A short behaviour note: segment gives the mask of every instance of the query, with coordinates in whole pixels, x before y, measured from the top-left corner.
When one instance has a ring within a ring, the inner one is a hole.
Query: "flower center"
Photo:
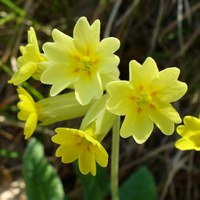
[[[90,57],[86,56],[82,56],[84,57],[81,57],[80,61],[81,59],[81,62],[82,66],[81,64],[81,70],[84,71],[85,71],[89,72],[91,69],[93,65],[93,61]]]
[[[149,94],[145,92],[141,92],[136,98],[136,104],[140,107],[147,106],[151,104],[152,100],[151,94],[150,96]]]

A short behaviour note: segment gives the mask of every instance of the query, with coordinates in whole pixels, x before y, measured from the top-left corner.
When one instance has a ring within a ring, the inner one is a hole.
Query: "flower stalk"
[[[112,139],[112,146],[111,163],[111,188],[112,200],[117,200],[119,199],[118,188],[118,180],[119,162],[119,147],[120,137],[119,133],[120,127],[120,116],[117,116],[116,120],[113,126]]]

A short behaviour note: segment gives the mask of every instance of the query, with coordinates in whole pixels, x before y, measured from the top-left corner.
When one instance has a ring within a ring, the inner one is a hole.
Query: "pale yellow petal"
[[[120,135],[124,138],[128,137],[132,135],[135,140],[138,144],[144,143],[149,137],[153,130],[153,123],[151,119],[149,118],[147,114],[142,111],[139,113],[132,111],[130,111],[130,113],[126,115],[120,131]]]
[[[31,113],[27,120],[25,124],[24,131],[25,139],[28,139],[34,132],[37,126],[37,121],[38,119],[36,114],[34,112],[32,115]]]
[[[98,73],[96,74],[92,74],[92,76],[88,78],[86,77],[81,79],[74,85],[75,89],[75,92],[76,98],[80,104],[85,105],[89,103],[93,98],[98,99],[103,95],[103,90],[102,86],[101,79]]]
[[[40,53],[38,47],[32,44],[27,44],[23,52],[23,56],[25,61],[27,62],[31,61],[34,62],[38,62],[40,57]]]
[[[150,84],[153,79],[157,77],[158,77],[158,71],[159,73],[157,66],[155,62],[152,58],[148,57],[142,65],[138,63],[138,62],[134,60],[130,61],[129,65],[130,81],[135,87],[138,87],[142,85],[146,85]]]
[[[33,105],[34,103],[34,101],[31,95],[23,88],[19,86],[18,85],[17,91],[19,95],[19,98],[23,101],[24,96],[26,96],[26,98],[28,98],[30,102],[32,102]]]
[[[187,139],[183,138],[182,138],[178,140],[177,140],[175,144],[175,147],[181,150],[189,150],[196,149],[196,148],[193,142]]]
[[[104,56],[111,55],[118,50],[120,46],[120,42],[117,38],[111,37],[103,39],[100,43],[100,54],[102,54]]]
[[[70,65],[75,65],[76,68],[77,66],[78,65],[74,63],[76,59],[77,56],[79,56],[79,54],[74,45],[74,39],[67,35],[56,29],[55,28],[52,32],[52,35],[54,42],[48,42],[43,45],[43,49],[47,57],[54,62],[59,63],[65,65],[66,63],[70,63]]]
[[[133,88],[131,88],[128,81],[114,81],[109,83],[108,82],[107,88],[106,86],[109,96],[110,94],[110,97],[107,102],[107,109],[111,112],[118,115],[125,115],[134,105],[134,104],[131,98],[132,98],[131,96],[134,92]]]
[[[75,143],[79,143],[83,140],[82,139],[79,134],[80,132],[80,131],[76,129],[64,128],[57,128],[55,131],[58,133],[52,137],[52,141],[55,143],[60,144],[64,144]]]
[[[96,165],[95,152],[94,148],[90,146],[91,161],[91,173],[94,177],[96,174]]]
[[[97,162],[100,166],[105,167],[108,165],[108,154],[102,145],[100,143],[98,144],[94,147],[95,149],[95,158]]]
[[[95,161],[94,158],[92,154],[89,150],[87,146],[82,145],[80,153],[78,159],[78,163],[80,171],[83,174],[87,174],[91,171],[92,167],[92,163],[96,162]]]
[[[37,38],[35,31],[33,27],[30,27],[29,31],[28,32],[28,43],[30,43],[34,45],[36,50],[39,52],[39,50]]]
[[[85,17],[81,17],[77,22],[74,28],[73,36],[74,38],[74,43],[76,47],[79,51],[89,55],[93,52],[96,51],[99,46],[100,36],[100,22],[99,20],[95,20],[93,24],[90,26],[86,18]]]
[[[152,87],[157,93],[160,98],[162,98],[163,101],[172,102],[176,101],[182,97],[186,92],[187,90],[187,86],[185,83],[178,81],[177,80],[178,77],[180,73],[180,71],[179,69],[174,67],[175,68],[170,68],[163,70],[160,72],[159,73],[159,78],[155,79],[152,83]]]
[[[120,80],[119,79],[119,71],[117,67],[115,68],[117,69],[110,72],[103,74],[105,73],[101,73],[101,75],[102,85],[104,89],[106,88],[107,84],[111,82],[112,81]]]
[[[8,82],[9,83],[13,83],[14,85],[18,85],[30,78],[34,72],[37,68],[37,65],[36,64],[32,62],[29,62],[25,64],[20,68],[19,69],[16,73],[14,73],[12,77]]]
[[[157,109],[149,112],[150,117],[156,125],[163,133],[167,135],[171,135],[174,131],[174,123],[180,123],[181,121],[181,119],[177,111],[171,105],[166,103],[167,104],[163,104],[163,107]]]
[[[193,135],[195,135],[200,132],[200,119],[192,116],[185,116],[183,122],[184,120],[184,125],[181,125],[177,127],[177,130],[178,134],[184,137],[187,137],[188,138],[192,136]]]
[[[102,74],[112,73],[114,75],[117,73],[119,77],[119,71],[117,67],[120,61],[119,57],[113,54],[114,55],[108,56],[104,56],[100,57],[100,58],[97,65],[98,71]]]
[[[78,148],[76,144],[69,144],[67,145],[62,145],[59,147],[58,148],[56,151],[56,157],[61,157],[62,162],[65,163],[69,163],[73,162],[78,159],[79,151],[80,153],[80,148]]]
[[[53,29],[52,34],[53,40],[57,43],[61,43],[59,44],[65,45],[66,43],[67,47],[71,48],[69,47],[73,47],[73,38],[65,34],[57,29]]]
[[[50,91],[50,95],[53,96],[57,95],[59,93],[66,88],[73,84],[78,78],[77,76],[76,78],[72,71],[72,68],[61,63],[57,63],[49,67],[45,70],[41,76],[41,82],[47,84],[53,84]]]

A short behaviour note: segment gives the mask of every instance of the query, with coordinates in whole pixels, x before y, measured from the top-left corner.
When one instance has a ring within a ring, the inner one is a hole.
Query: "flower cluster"
[[[137,143],[144,143],[149,137],[153,130],[154,123],[164,134],[169,135],[174,132],[174,124],[182,122],[178,113],[171,104],[181,98],[186,92],[187,88],[186,84],[178,80],[180,70],[175,67],[169,68],[159,71],[155,62],[152,58],[148,57],[142,65],[134,60],[130,61],[129,67],[130,77],[129,81],[120,80],[118,66],[120,61],[118,56],[114,54],[119,48],[120,44],[118,38],[110,37],[100,40],[100,21],[96,20],[90,25],[85,17],[81,17],[74,26],[73,37],[67,35],[56,29],[52,31],[53,42],[46,42],[43,46],[43,53],[40,52],[35,32],[32,26],[28,32],[28,44],[20,48],[22,55],[18,59],[18,69],[8,82],[18,86],[18,93],[20,101],[18,104],[19,111],[18,116],[19,120],[25,121],[24,134],[27,140],[34,132],[39,122],[42,125],[46,125],[61,121],[79,117],[83,117],[80,126],[80,130],[72,128],[63,127],[55,129],[56,134],[52,137],[52,141],[59,145],[55,156],[60,157],[63,163],[70,163],[78,160],[79,168],[82,173],[96,175],[96,163],[105,168],[108,163],[108,155],[102,144],[103,140],[115,122],[117,115],[125,117],[119,134],[124,138],[132,136]],[[19,85],[26,81],[31,77],[39,81],[43,84],[51,85],[49,97],[34,102],[32,97],[24,88]],[[184,142],[176,142],[178,147],[191,140],[195,140],[197,134],[189,137],[184,137]],[[182,137],[186,131],[180,131]]]

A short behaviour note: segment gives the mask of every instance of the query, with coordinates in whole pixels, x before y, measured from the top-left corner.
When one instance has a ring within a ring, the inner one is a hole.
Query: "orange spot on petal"
[[[137,111],[138,114],[142,112],[142,108],[140,106],[139,108],[138,106]]]

